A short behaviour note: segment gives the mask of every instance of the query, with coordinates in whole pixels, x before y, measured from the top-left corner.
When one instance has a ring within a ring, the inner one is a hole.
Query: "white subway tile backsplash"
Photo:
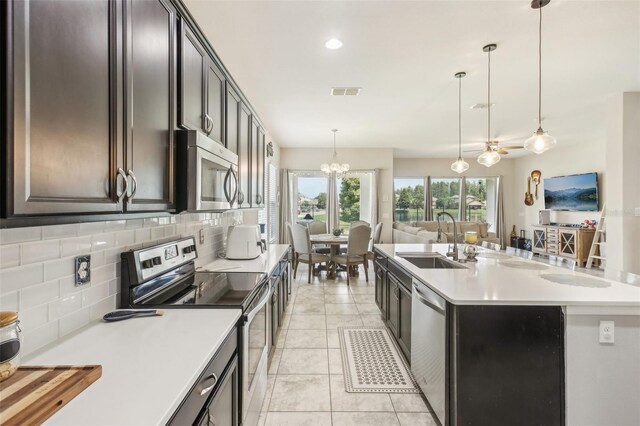
[[[20,245],[14,243],[13,245],[0,246],[0,268],[7,268],[17,266],[20,264]]]
[[[52,281],[37,285],[31,286],[21,290],[20,303],[20,309],[27,309],[50,301],[58,298],[60,294],[59,280]]]
[[[83,326],[87,325],[91,321],[90,314],[90,309],[91,308],[87,307],[80,310],[76,311],[69,315],[60,319],[59,324],[59,333],[61,337],[74,331]]]
[[[38,283],[43,282],[43,265],[40,263],[30,265],[4,269],[0,270],[0,293],[10,292],[12,291],[19,290]]]
[[[23,228],[1,229],[0,232],[0,244],[2,245],[32,241],[40,240],[42,237],[42,227],[31,227],[29,228]]]
[[[17,312],[19,308],[19,292],[16,292],[0,294],[0,311],[8,311]]]
[[[23,244],[21,254],[21,265],[30,264],[55,259],[60,257],[60,240],[49,240],[45,241]]]
[[[57,320],[53,322],[49,322],[39,328],[31,329],[24,327],[23,332],[24,344],[22,348],[23,355],[30,353],[54,341],[58,338],[59,325]]]
[[[197,267],[213,261],[217,253],[223,246],[227,227],[231,224],[242,222],[242,213],[233,212],[228,214],[192,213],[152,218],[0,230],[0,309],[19,312],[25,339],[24,354],[27,354],[92,321],[115,309],[119,302],[120,282],[120,254],[128,250],[151,246],[177,238],[195,236],[198,247]],[[75,287],[75,271],[74,256],[91,254],[91,284]],[[198,236],[201,228],[205,235],[205,244],[200,245]]]
[[[65,295],[49,304],[49,321],[59,319],[72,313],[78,310],[82,307],[82,296],[81,292],[76,292]]]
[[[91,251],[92,244],[91,240],[91,236],[84,236],[82,237],[66,239],[61,240],[62,252],[62,257],[82,254],[86,254]]]
[[[44,304],[28,309],[20,309],[18,312],[18,316],[20,323],[21,328],[28,329],[34,329],[40,327],[48,322],[48,304]]]

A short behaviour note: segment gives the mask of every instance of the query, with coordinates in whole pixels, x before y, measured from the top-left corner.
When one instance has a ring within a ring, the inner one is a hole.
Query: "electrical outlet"
[[[609,344],[613,344],[615,341],[615,325],[614,321],[599,321],[599,343]]]
[[[204,229],[200,229],[199,234],[199,242],[200,244],[204,244],[205,242],[205,238]]]
[[[83,256],[79,256],[75,258],[75,286],[81,286],[90,283],[91,275],[90,265],[91,261],[91,255],[85,255]]]
[[[636,207],[635,210],[635,215],[636,217],[640,217],[640,207]]]

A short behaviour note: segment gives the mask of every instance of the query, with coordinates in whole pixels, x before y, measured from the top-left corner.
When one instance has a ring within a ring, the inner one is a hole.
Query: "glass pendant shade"
[[[469,164],[460,157],[451,165],[451,170],[458,173],[462,173],[469,169]]]
[[[477,159],[478,163],[487,167],[491,167],[497,163],[501,160],[500,154],[488,147]]]
[[[536,154],[540,154],[554,147],[557,143],[555,138],[549,135],[540,128],[530,137],[526,140],[524,144],[524,148]]]

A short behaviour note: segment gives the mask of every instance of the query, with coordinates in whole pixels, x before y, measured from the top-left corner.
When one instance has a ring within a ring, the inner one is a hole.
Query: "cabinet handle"
[[[206,394],[212,390],[217,382],[218,378],[217,377],[213,372],[212,374],[206,377],[202,382],[205,382],[209,380],[213,380],[213,383],[209,386],[201,390],[200,393],[201,396]]]
[[[256,202],[258,205],[262,203],[262,196],[259,194],[257,194],[256,197]]]
[[[138,184],[137,179],[135,175],[132,170],[128,170],[128,176],[130,176],[133,182],[133,186],[131,195],[128,196],[128,199],[131,201],[136,193],[137,191]]]
[[[244,200],[244,194],[241,192],[239,190],[237,195],[238,201],[238,205],[241,206],[243,204]]]
[[[117,203],[121,203],[125,196],[128,192],[128,185],[129,187],[128,179],[126,174],[122,168],[118,168],[117,172],[119,176],[123,177],[124,184],[124,188],[121,194],[121,195],[118,196]],[[117,185],[117,177],[116,179],[116,187]]]

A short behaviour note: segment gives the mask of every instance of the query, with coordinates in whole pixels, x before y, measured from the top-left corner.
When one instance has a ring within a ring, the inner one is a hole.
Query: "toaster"
[[[226,254],[225,258],[232,260],[242,260],[255,259],[266,251],[266,244],[261,238],[260,230],[258,225],[236,225],[228,227]]]

